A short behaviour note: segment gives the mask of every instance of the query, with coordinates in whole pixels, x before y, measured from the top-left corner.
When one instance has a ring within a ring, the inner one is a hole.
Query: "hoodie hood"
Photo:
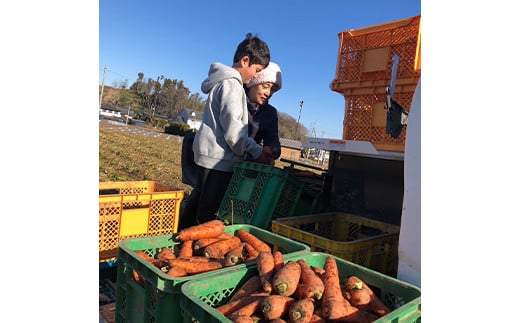
[[[224,64],[216,62],[216,63],[211,64],[208,74],[208,76],[203,82],[201,86],[201,90],[204,94],[208,94],[213,87],[215,85],[225,79],[235,78],[240,82],[241,86],[243,85],[240,73],[235,69]]]

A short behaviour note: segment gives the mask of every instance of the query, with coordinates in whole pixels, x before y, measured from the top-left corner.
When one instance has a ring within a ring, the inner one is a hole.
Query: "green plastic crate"
[[[117,276],[116,301],[116,322],[120,323],[127,322],[182,322],[182,317],[179,305],[179,299],[181,295],[181,285],[188,281],[216,276],[220,276],[224,273],[248,268],[255,265],[254,263],[242,264],[213,271],[184,277],[171,277],[135,254],[136,250],[143,250],[153,257],[161,248],[166,247],[176,252],[180,243],[170,240],[171,235],[163,235],[150,237],[129,239],[121,241],[119,245]],[[302,255],[309,253],[310,251],[308,246],[254,226],[243,224],[225,226],[225,232],[233,235],[240,229],[244,229],[270,245],[273,251],[279,250],[287,257]],[[132,276],[133,269],[146,280],[144,288],[135,282]]]
[[[364,217],[346,213],[336,212],[323,213],[294,217],[280,218],[272,221],[272,232],[296,241],[304,243],[310,246],[312,252],[324,252],[372,269],[391,276],[396,277],[398,264],[398,247],[400,227]]]
[[[184,316],[184,323],[198,322],[202,323],[225,322],[232,322],[214,308],[227,302],[237,288],[243,284],[250,277],[258,274],[256,266],[227,273],[218,280],[205,278],[191,281],[182,286],[181,308]],[[421,290],[415,286],[337,257],[333,256],[336,260],[341,279],[345,279],[354,274],[367,283],[378,295],[384,304],[393,311],[373,322],[379,323],[386,322],[412,322],[419,323],[421,319]],[[285,258],[285,261],[303,259],[311,266],[323,268],[328,254],[322,253],[310,253],[306,255]]]
[[[253,225],[265,229],[270,229],[272,219],[308,214],[314,213],[321,205],[321,192],[309,188],[306,184],[290,173],[277,167],[247,162],[236,162],[234,168],[234,173],[225,193],[224,197],[217,213],[217,217],[228,223],[240,223]]]

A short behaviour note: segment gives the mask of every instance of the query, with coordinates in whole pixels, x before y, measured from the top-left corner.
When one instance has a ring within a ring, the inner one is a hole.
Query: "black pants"
[[[186,200],[180,215],[179,227],[178,230],[201,223],[216,219],[216,214],[224,197],[228,185],[234,173],[208,169],[197,166],[197,182],[190,195]]]

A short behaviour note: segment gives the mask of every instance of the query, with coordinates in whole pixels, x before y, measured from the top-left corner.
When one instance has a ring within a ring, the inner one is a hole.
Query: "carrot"
[[[157,259],[155,259],[149,256],[146,252],[138,250],[134,252],[142,259],[150,263],[156,267],[159,268],[163,267],[165,265],[165,261]],[[168,249],[167,249],[168,251],[170,250]],[[175,257],[175,255],[172,256]]]
[[[368,310],[378,315],[379,316],[383,316],[391,312],[391,311],[377,296],[370,288],[370,287],[359,278],[355,276],[351,276],[346,280],[345,288],[350,297],[350,301],[354,306],[363,307],[368,307]]]
[[[306,323],[310,322],[314,312],[314,302],[312,298],[304,298],[294,302],[289,309],[289,313],[290,323]]]
[[[294,292],[301,298],[310,297],[314,297],[318,300],[320,300],[322,296],[324,290],[324,286],[323,282],[320,278],[309,266],[304,259],[300,259],[296,261],[300,266],[301,270],[300,283],[297,288],[297,292]]]
[[[325,270],[322,277],[324,285],[324,290],[321,302],[322,306],[322,312],[324,317],[330,320],[336,320],[341,319],[347,316],[347,305],[341,291],[339,279],[339,274],[337,264],[334,258],[328,255],[325,262],[324,269]]]
[[[255,321],[255,320],[253,317],[244,315],[233,315],[228,318],[234,323],[255,323],[259,321]]]
[[[220,240],[222,240],[218,238],[202,238],[204,239],[199,239],[194,242],[193,247],[194,251],[197,251],[203,249],[209,245]]]
[[[222,234],[217,237],[213,238],[205,238],[199,239],[195,241],[193,247],[194,251],[199,251],[197,250],[203,249],[209,245],[217,241],[224,239],[229,239],[233,237],[235,237],[234,236],[228,233],[224,232]]]
[[[314,314],[312,314],[311,321],[310,319],[309,323],[325,323],[325,320],[320,314],[316,312],[316,306],[315,309]]]
[[[262,296],[257,298],[245,305],[236,310],[230,315],[231,317],[238,316],[247,316],[249,317],[253,315],[260,307],[260,305],[262,301],[266,296]]]
[[[269,323],[287,323],[287,321],[281,318],[276,318],[278,319],[270,320]]]
[[[204,256],[210,258],[222,258],[231,250],[238,247],[242,244],[241,240],[237,237],[234,237],[230,239],[223,239],[213,243],[208,246],[204,249]]]
[[[297,262],[293,261],[288,261],[282,268],[274,273],[272,280],[272,285],[274,289],[279,295],[286,296],[291,296],[295,292],[299,282],[301,274],[301,267]]]
[[[219,220],[213,220],[206,222],[183,229],[179,232],[172,234],[172,240],[177,241],[196,240],[204,238],[213,238],[217,237],[224,232],[225,226],[223,221]]]
[[[274,259],[272,253],[267,251],[261,251],[256,258],[257,269],[261,280],[263,290],[269,294],[273,288],[271,283],[274,272]]]
[[[269,295],[262,300],[260,308],[266,320],[273,320],[281,317],[285,315],[288,311],[290,307],[295,301],[292,297],[285,296],[279,295]]]
[[[141,287],[145,287],[145,281],[143,277],[138,274],[135,270],[132,270],[132,276],[135,282],[139,284]]]
[[[250,244],[253,248],[259,252],[263,251],[272,252],[272,250],[270,246],[249,232],[244,229],[239,229],[235,232],[235,236],[238,236],[242,242],[245,242]]]
[[[196,257],[190,258],[179,258],[168,261],[170,267],[179,267],[183,269],[188,275],[201,273],[210,271],[222,268],[222,264],[216,260],[212,260],[208,259],[208,261],[194,260],[192,259]],[[203,257],[198,257],[201,258]]]
[[[315,312],[312,316],[310,321],[308,322],[311,323],[325,323],[325,319]]]
[[[317,276],[321,278],[322,274],[323,276],[324,270],[324,269],[319,267],[311,266],[309,267],[315,272]]]
[[[169,276],[178,277],[182,277],[187,276],[187,274],[185,270],[181,267],[177,266],[173,266],[168,269],[167,274]]]
[[[177,258],[176,257],[172,250],[168,249],[167,247],[163,247],[156,255],[156,259],[167,261],[173,259]]]
[[[183,242],[182,243],[178,256],[180,258],[188,258],[192,256],[193,256],[193,240],[187,240]]]
[[[262,290],[262,286],[260,278],[258,275],[253,275],[255,276],[252,276],[248,279],[238,288],[228,302],[232,302],[241,298],[242,297],[246,296],[258,291]]]
[[[149,256],[146,252],[140,250],[136,250],[135,252],[137,255],[138,256],[142,259],[146,261],[150,262],[154,259],[153,258]]]
[[[380,318],[379,317],[379,316],[375,314],[368,311],[367,311],[362,310],[358,311],[356,315],[352,317],[349,317],[347,321],[349,322],[362,323],[370,323],[375,321]]]
[[[241,242],[238,247],[235,248],[231,250],[225,255],[225,259],[224,264],[226,267],[236,265],[242,263],[244,260],[243,253],[244,247],[242,242]]]
[[[232,313],[253,301],[257,299],[262,299],[269,294],[263,293],[255,293],[253,294],[247,295],[236,300],[231,301],[214,308],[218,311],[224,315],[224,316],[229,317]]]
[[[273,253],[273,256],[275,264],[275,272],[282,268],[284,265],[284,259],[283,255],[281,251],[278,250]]]
[[[246,242],[245,244],[244,242],[244,249],[246,250],[247,256],[246,261],[249,260],[255,259],[258,255],[259,252],[255,249],[254,249],[252,245]]]

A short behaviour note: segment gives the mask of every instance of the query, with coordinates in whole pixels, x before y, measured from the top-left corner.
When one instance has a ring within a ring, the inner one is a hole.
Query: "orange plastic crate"
[[[99,182],[99,258],[100,262],[116,259],[119,242],[124,239],[176,233],[178,228],[180,205],[184,195],[184,191],[175,189],[152,181],[141,181],[135,182],[130,181],[126,182]]]
[[[406,126],[398,138],[393,138],[386,133],[386,89],[390,84],[394,54],[399,57],[395,82],[394,99],[409,113],[411,101],[420,76],[420,16],[403,19],[373,26],[354,30],[347,30],[339,33],[340,44],[335,78],[331,84],[331,89],[343,95],[345,99],[345,109],[343,135],[343,139],[349,140],[368,141],[372,143],[376,149],[381,150],[403,152],[406,134]]]

